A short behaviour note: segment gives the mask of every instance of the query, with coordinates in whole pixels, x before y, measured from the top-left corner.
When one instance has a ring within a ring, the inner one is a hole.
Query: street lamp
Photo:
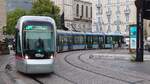
[[[135,3],[135,4],[137,8],[137,40],[136,38],[137,42],[137,46],[136,44],[137,47],[136,50],[136,61],[139,62],[143,62],[143,48],[144,44],[143,37],[143,4],[144,0],[136,0]]]

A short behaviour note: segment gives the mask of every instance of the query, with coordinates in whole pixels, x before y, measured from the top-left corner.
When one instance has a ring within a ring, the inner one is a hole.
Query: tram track
[[[91,64],[86,62],[86,61],[81,58],[83,55],[88,54],[86,53],[90,51],[82,51],[84,52],[80,51],[81,52],[77,51],[72,51],[74,52],[61,53],[59,54],[64,56],[60,59],[62,60],[73,67],[74,67],[81,70],[86,71],[90,73],[94,73],[93,74],[102,76],[113,79],[113,80],[117,80],[125,83],[131,84],[135,84],[143,81],[144,80],[133,82],[124,80],[114,77],[113,76],[98,72],[94,71],[91,70],[85,67],[82,67],[82,64],[81,66],[74,63],[69,59],[67,59],[71,56],[73,57],[74,55],[77,59],[75,60],[78,60],[83,63],[87,65],[84,66],[89,65],[92,67],[98,68]],[[49,84],[47,83],[46,83],[42,80],[48,80],[46,79],[52,77],[50,76],[43,76],[41,78],[39,74],[39,76],[33,75],[34,76],[30,75],[25,75],[25,76],[30,78],[30,79],[34,81],[38,84]],[[60,75],[62,74],[55,72],[49,75],[54,75],[62,79],[71,83],[72,84],[80,84],[75,81],[68,78],[64,75]],[[7,69],[7,71],[11,71],[11,69],[8,65],[7,68],[5,66],[5,69]],[[135,78],[140,78],[138,77],[137,77],[130,75]],[[98,67],[101,68],[103,67]],[[15,82],[15,80],[13,81]],[[15,84],[17,83],[13,83]]]
[[[84,61],[86,60],[80,59],[82,58],[80,57],[84,55],[79,55],[81,56],[78,56],[78,60],[85,64],[90,66],[93,67],[97,68],[98,69],[105,68],[103,67],[92,65],[91,63]],[[138,75],[138,78],[136,74],[136,76],[128,74],[129,75],[132,77],[136,78],[145,79],[143,77],[139,77]],[[150,81],[149,78],[148,81]],[[107,67],[106,69],[108,69]],[[122,74],[124,74],[123,72]],[[110,69],[110,68],[109,67],[109,69]]]
[[[74,84],[78,84],[76,83],[75,82],[68,79],[56,73],[53,74],[56,75],[56,76],[66,80],[71,83]]]
[[[33,84],[48,84],[50,83],[46,83],[43,81],[45,76],[45,78],[51,78],[52,76],[56,76],[62,80],[64,80],[70,82],[72,84],[76,84],[72,82],[74,81],[69,80],[62,76],[54,72],[55,73],[45,74],[36,74],[38,75],[34,74],[30,75],[30,74],[19,73],[20,76],[21,74],[21,78],[19,78],[19,79],[15,77],[15,74],[12,74],[17,70],[12,69],[14,68],[11,63],[10,61],[6,64],[5,65],[4,70],[6,70],[1,72],[3,72],[8,75],[8,76],[12,83],[10,84],[19,84],[21,83],[17,83],[17,80],[22,80],[25,78],[23,77],[28,78],[29,78],[29,79],[34,81],[35,83]],[[26,82],[25,80],[23,84],[28,84],[30,83],[26,83]],[[11,61],[13,58],[10,58]]]
[[[33,76],[29,76],[31,79],[40,84],[44,84],[44,83],[35,77]]]
[[[70,53],[68,56],[67,54],[64,58],[65,62],[66,62],[72,66],[79,69],[92,73],[96,75],[98,75],[102,76],[116,80],[121,81],[125,83],[131,84],[135,84],[135,83],[128,81],[117,78],[111,76],[105,75],[107,74],[100,73],[93,71],[92,71],[88,69],[86,69],[80,66],[76,65],[72,63],[68,60],[68,57],[72,55]],[[79,61],[83,62],[80,60],[80,56],[85,55],[82,53],[77,56]]]
[[[34,76],[27,76],[29,77],[33,80],[39,84],[46,84],[48,83],[44,83],[42,80],[41,82],[41,79]],[[52,74],[49,75],[54,75],[69,82],[73,84],[77,84],[72,81],[56,73],[52,73]]]

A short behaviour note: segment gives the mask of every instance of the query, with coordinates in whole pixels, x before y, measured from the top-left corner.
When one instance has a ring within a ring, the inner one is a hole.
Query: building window
[[[88,18],[88,6],[86,6],[86,18]]]
[[[76,15],[78,18],[79,14],[79,4],[77,4],[76,7]]]
[[[84,14],[84,6],[82,4],[81,11],[82,14],[81,15],[82,18]]]
[[[92,19],[92,6],[90,9],[91,13],[90,11],[91,15],[90,13]]]

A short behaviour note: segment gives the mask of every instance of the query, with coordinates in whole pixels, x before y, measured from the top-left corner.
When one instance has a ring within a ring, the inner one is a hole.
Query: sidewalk
[[[117,79],[121,80],[126,81],[132,82],[134,84],[150,84],[150,55],[145,55],[145,61],[143,62],[134,62],[130,61],[130,55],[128,54],[112,54],[108,53],[110,54],[104,53],[91,53],[91,55],[87,54],[84,55],[80,57],[81,60],[89,66],[85,66],[89,68],[86,69],[92,70],[94,72]]]
[[[6,69],[5,68],[8,63],[9,63],[10,59],[11,58],[12,58],[11,54],[12,56],[12,53],[9,54],[5,55],[0,55],[0,84],[13,84],[12,80],[8,74],[7,73]]]
[[[95,62],[97,62],[101,60],[105,60],[106,62],[109,61],[110,65],[113,65],[112,69],[113,68],[117,68],[115,69],[119,68],[120,70],[120,68],[129,70],[134,71],[138,71],[136,72],[148,74],[150,75],[150,55],[144,55],[144,62],[139,62],[141,63],[137,62],[132,62],[131,59],[131,57],[132,59],[131,54],[110,54],[102,53],[104,54],[99,54],[95,53],[97,54],[93,54],[91,59],[95,60]],[[109,66],[108,64],[107,66]],[[115,63],[116,62],[118,63]]]

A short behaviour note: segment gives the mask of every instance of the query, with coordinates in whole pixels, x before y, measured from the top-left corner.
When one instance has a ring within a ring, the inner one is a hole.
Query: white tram
[[[56,50],[56,26],[55,22],[52,18],[44,16],[22,16],[18,21],[16,27],[16,63],[16,67],[18,71],[25,73],[33,74],[34,73],[48,73],[53,72],[54,58],[55,58]]]

